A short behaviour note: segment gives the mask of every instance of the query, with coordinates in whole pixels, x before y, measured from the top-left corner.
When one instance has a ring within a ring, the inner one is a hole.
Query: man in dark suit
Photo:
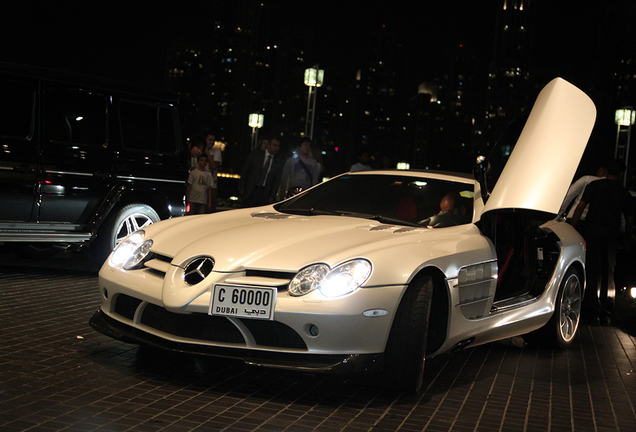
[[[242,207],[252,207],[264,205],[274,202],[283,166],[283,161],[275,156],[280,148],[280,141],[276,138],[272,138],[269,142],[265,149],[256,149],[249,154],[243,168],[239,185],[239,194],[242,201]]]
[[[622,183],[625,166],[623,160],[617,159],[608,164],[606,178],[593,181],[587,185],[570,223],[577,229],[584,209],[589,203],[589,207],[585,221],[585,229],[582,234],[586,242],[586,269],[587,287],[582,304],[581,319],[590,324],[610,325],[614,307],[615,291],[614,271],[620,246],[624,240],[627,247],[632,236],[633,218],[632,196]]]

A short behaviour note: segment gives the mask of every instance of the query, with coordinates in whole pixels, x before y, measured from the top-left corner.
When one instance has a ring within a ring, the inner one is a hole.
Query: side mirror
[[[300,193],[304,190],[303,189],[302,187],[294,187],[287,190],[285,195],[285,199],[287,199],[299,194]]]
[[[485,204],[490,194],[486,180],[487,176],[491,169],[490,164],[485,156],[481,155],[477,157],[475,164],[473,168],[473,174],[475,178],[479,183],[483,201]]]

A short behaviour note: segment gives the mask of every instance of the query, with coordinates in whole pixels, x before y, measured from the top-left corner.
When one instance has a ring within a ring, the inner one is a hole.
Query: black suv
[[[164,219],[185,215],[184,193],[188,169],[189,156],[181,136],[177,100],[167,95],[155,94],[80,76],[17,65],[0,63],[0,241],[11,244],[16,252],[33,256],[49,254],[55,246],[76,245],[92,242],[90,250],[97,263],[101,263],[120,240],[139,227]]]

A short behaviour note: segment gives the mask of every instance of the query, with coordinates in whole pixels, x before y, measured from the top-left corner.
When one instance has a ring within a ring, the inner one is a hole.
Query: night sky
[[[174,38],[185,35],[204,38],[218,8],[225,8],[226,1],[189,2],[147,1],[68,2],[4,1],[0,15],[0,60],[38,64],[155,85],[162,82],[167,47]],[[311,51],[324,68],[346,72],[360,66],[354,63],[369,44],[375,43],[379,27],[387,34],[396,35],[404,47],[399,58],[404,76],[428,79],[443,67],[444,53],[461,43],[468,49],[480,49],[484,56],[490,57],[497,1],[453,0],[434,2],[425,0],[414,2],[316,0],[311,2],[291,0],[272,0],[272,24],[289,32],[311,32],[315,41]],[[536,2],[539,30],[534,38],[533,63],[549,74],[586,79],[584,71],[589,68],[600,26],[617,25],[634,13],[634,6],[628,0],[580,1],[551,0]],[[626,9],[617,9],[624,4]]]
[[[233,0],[183,1],[90,1],[46,2],[28,1],[3,1],[0,7],[0,61],[33,64],[74,71],[159,88],[163,85],[167,49],[176,37],[205,38],[215,18]],[[361,0],[271,0],[271,25],[284,43],[286,35],[310,35],[313,42],[307,49],[307,66],[317,63],[325,70],[325,85],[331,86],[335,97],[365,64],[367,50],[383,40],[395,39],[401,41],[401,48],[396,49],[393,67],[404,92],[414,93],[420,83],[437,78],[447,70],[449,53],[462,44],[464,49],[477,52],[483,64],[491,60],[498,0],[389,1]],[[533,0],[535,16],[532,46],[527,53],[534,76],[546,83],[556,76],[565,78],[588,93],[601,109],[589,148],[591,154],[613,146],[615,131],[612,102],[603,101],[611,87],[608,77],[615,67],[616,54],[625,51],[635,57],[636,0]],[[625,101],[635,106],[636,101]]]

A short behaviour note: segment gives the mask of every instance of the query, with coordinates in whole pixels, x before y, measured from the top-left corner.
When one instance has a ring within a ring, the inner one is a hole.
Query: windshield
[[[396,175],[382,175],[366,174],[364,175],[344,175],[331,180],[275,206],[276,210],[284,213],[310,215],[339,215],[373,219],[384,223],[417,226],[443,227],[471,223],[473,211],[473,185],[454,181]]]

